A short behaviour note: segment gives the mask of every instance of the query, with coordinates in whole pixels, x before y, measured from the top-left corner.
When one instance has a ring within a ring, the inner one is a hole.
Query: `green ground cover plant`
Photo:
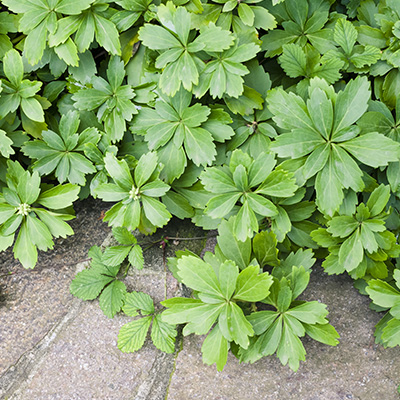
[[[103,219],[111,226],[116,244],[103,250],[93,246],[89,253],[90,267],[78,273],[70,286],[71,293],[84,300],[99,299],[100,307],[109,319],[121,311],[133,319],[121,328],[117,345],[124,353],[140,350],[149,332],[154,345],[164,352],[174,352],[177,333],[206,335],[202,346],[203,361],[223,370],[229,350],[242,362],[252,362],[274,354],[295,372],[307,354],[301,340],[305,335],[326,345],[337,346],[339,335],[329,322],[326,304],[301,300],[317,258],[327,274],[350,274],[359,293],[370,297],[372,310],[386,313],[375,329],[376,342],[386,347],[400,346],[400,134],[400,2],[394,0],[0,0],[0,252],[10,248],[24,268],[35,268],[39,251],[53,248],[55,238],[74,234],[67,222],[74,217],[73,202],[93,196],[111,204]],[[191,291],[191,297],[170,297],[157,306],[145,292],[128,292],[123,280],[129,268],[144,268],[143,245],[134,234],[136,230],[149,236],[173,218],[188,219],[205,230],[218,231],[215,253],[206,253],[202,259],[189,251],[179,251],[167,264],[174,277]]]

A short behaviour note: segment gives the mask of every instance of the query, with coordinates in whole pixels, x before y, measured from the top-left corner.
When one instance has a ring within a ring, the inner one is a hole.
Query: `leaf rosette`
[[[14,244],[13,249],[14,255],[25,268],[33,268],[37,262],[38,254],[37,249],[45,251],[54,247],[53,237],[65,237],[74,233],[72,229],[65,221],[75,218],[67,209],[78,198],[79,186],[71,184],[60,185],[49,188],[42,187],[38,172],[25,171],[20,164],[9,160],[6,179],[8,187],[4,187],[0,195],[0,251],[3,251]]]

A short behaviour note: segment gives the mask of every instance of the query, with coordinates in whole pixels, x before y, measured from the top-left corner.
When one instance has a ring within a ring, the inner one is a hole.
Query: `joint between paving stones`
[[[0,378],[0,394],[1,398],[6,398],[10,400],[18,398],[18,394],[20,394],[29,383],[45,359],[49,350],[61,332],[71,324],[84,304],[80,300],[75,299],[72,304],[70,310],[54,327],[50,329],[34,347],[33,349],[26,352],[22,355],[15,364],[8,368]]]
[[[69,310],[40,340],[32,349],[22,354],[16,363],[10,366],[0,377],[0,398],[9,400],[18,399],[18,397],[28,385],[44,361],[52,345],[60,334],[72,323],[85,303],[78,299],[74,298]],[[75,263],[77,273],[88,267],[89,261]],[[112,239],[112,234],[109,234],[104,240],[101,245],[102,248],[109,246]]]

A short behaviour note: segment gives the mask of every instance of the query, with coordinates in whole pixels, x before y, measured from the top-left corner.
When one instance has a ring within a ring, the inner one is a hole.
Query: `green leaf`
[[[143,209],[145,214],[148,219],[153,225],[157,227],[161,227],[165,225],[169,221],[172,216],[167,210],[165,205],[159,201],[151,197],[145,196],[140,196],[143,204]]]
[[[132,292],[126,294],[123,309],[124,313],[130,316],[137,316],[137,310],[141,311],[142,315],[146,315],[153,314],[155,310],[153,301],[151,297],[147,294],[142,292]]]
[[[115,25],[111,21],[107,19],[102,17],[96,13],[94,13],[95,27],[96,38],[99,44],[106,50],[110,53],[114,55],[121,55],[121,48],[119,39],[119,35]]]
[[[368,45],[366,45],[363,52],[361,53],[353,53],[353,54],[350,59],[353,64],[358,68],[363,68],[364,66],[368,66],[374,64],[381,58],[382,54],[380,49],[374,46]]]
[[[399,303],[400,303],[400,293],[390,285],[386,282],[379,280],[369,280],[367,288],[366,286],[366,291],[373,302],[378,306],[386,308],[390,308]]]
[[[104,252],[103,260],[106,265],[112,266],[116,266],[121,264],[129,254],[131,247],[122,245],[121,246],[117,246],[107,247]]]
[[[99,303],[100,307],[106,316],[112,319],[116,313],[120,311],[123,305],[124,300],[126,292],[126,287],[124,283],[118,280],[114,280],[104,289],[99,298]]]
[[[373,217],[381,213],[385,208],[389,200],[390,196],[390,187],[382,184],[374,190],[371,194],[366,204],[370,212],[372,217]]]
[[[325,324],[321,325],[321,324],[312,325],[304,323],[303,325],[305,329],[307,334],[313,339],[322,343],[333,346],[335,346],[340,342],[337,340],[340,336],[339,335],[333,326],[329,324]]]
[[[301,130],[302,134],[298,136],[299,142],[303,142],[305,140],[299,140],[306,134],[307,139],[314,137],[317,141],[318,136],[313,135],[314,131],[316,133],[313,123],[307,111],[307,108],[303,100],[298,96],[293,93],[287,93],[281,89],[272,89],[268,94],[267,100],[269,110],[274,114],[273,118],[277,125],[284,129],[293,130],[297,129]],[[281,134],[278,139],[283,136]],[[282,155],[281,157],[287,157]],[[312,150],[307,151],[311,152]]]
[[[36,246],[32,242],[26,224],[22,223],[21,227],[14,245],[13,251],[14,253],[14,257],[20,261],[24,268],[28,269],[32,269],[36,265],[38,256]]]
[[[354,123],[366,112],[371,94],[370,88],[370,84],[366,77],[360,77],[360,76],[355,79],[350,81],[346,86],[344,90],[338,93],[335,105],[334,116],[334,126],[333,128],[334,132],[338,132]]]
[[[207,202],[206,214],[213,218],[222,218],[226,216],[233,208],[240,197],[241,193],[237,192],[235,193],[228,193],[219,195],[212,197],[208,203]]]
[[[176,328],[172,325],[166,323],[161,320],[161,315],[159,314],[154,317],[153,322],[151,334],[151,338],[155,346],[160,350],[167,353],[173,353],[175,349],[175,337],[177,336],[177,332]]]
[[[139,33],[140,40],[142,41],[145,46],[155,50],[161,50],[173,48],[181,48],[182,46],[178,39],[163,27],[149,24],[144,24],[144,26],[140,28]]]
[[[277,27],[277,23],[274,16],[270,13],[263,7],[256,6],[252,6],[252,12],[253,10],[255,16],[254,25],[257,28],[261,28],[265,30],[272,30]]]
[[[31,238],[32,242],[37,246],[39,250],[47,251],[49,249],[53,249],[54,245],[50,231],[44,223],[35,217],[28,215],[25,221],[27,227],[28,233]]]
[[[184,256],[178,260],[178,274],[184,284],[193,289],[200,292],[218,296],[223,300],[223,295],[215,272],[211,266],[198,258],[191,256]]]
[[[144,265],[144,262],[143,251],[140,245],[135,245],[131,250],[128,256],[129,263],[133,266],[138,269],[143,269]]]
[[[296,180],[293,173],[280,169],[275,169],[259,187],[256,191],[256,193],[260,193],[265,195],[277,197],[292,197],[298,188],[296,184]]]
[[[294,307],[287,311],[287,313],[294,317],[303,323],[312,324],[325,324],[326,320],[325,318],[328,313],[326,309],[326,305],[315,301],[307,302]]]
[[[130,191],[134,185],[133,179],[129,169],[128,165],[125,160],[120,160],[122,161],[117,160],[115,156],[111,153],[107,153],[105,159],[104,157],[105,165],[107,171],[113,179],[117,185],[126,190],[126,191]]]
[[[387,324],[383,330],[382,336],[382,340],[387,347],[394,347],[400,345],[400,339],[399,341],[400,335],[399,336],[400,328],[400,320],[396,319],[391,319]]]
[[[208,365],[216,364],[218,371],[222,371],[227,361],[229,346],[228,341],[224,337],[221,332],[217,324],[208,335],[204,341],[201,349],[203,354],[202,358],[204,363]]]
[[[299,45],[292,43],[283,46],[283,52],[279,59],[281,66],[285,72],[289,77],[295,78],[307,75],[307,61],[305,53]]]
[[[340,248],[339,253],[339,262],[344,266],[347,271],[351,271],[358,267],[358,265],[362,262],[364,255],[364,251],[361,240],[359,230],[356,230],[349,238],[344,241]]]
[[[299,365],[299,361],[305,361],[305,356],[306,352],[300,340],[290,329],[286,323],[285,323],[283,327],[282,334],[282,338],[278,347],[277,351],[277,355],[283,365],[288,364],[293,371],[297,371]]]
[[[140,187],[144,185],[148,181],[150,177],[153,173],[157,166],[157,153],[147,153],[140,158],[138,163],[135,169],[134,175],[135,179],[136,187]]]
[[[225,299],[229,300],[232,296],[235,290],[236,286],[236,282],[239,275],[239,270],[235,263],[230,260],[228,260],[219,266],[219,281],[221,293]]]
[[[275,234],[271,232],[264,231],[264,232],[257,233],[253,239],[253,251],[257,260],[262,267],[269,265],[274,266],[278,266],[280,262],[278,257],[277,240]]]
[[[35,209],[35,212],[38,216],[46,225],[53,237],[61,237],[65,238],[69,235],[73,235],[74,233],[72,229],[64,220],[72,219],[70,215],[60,214],[55,213],[45,210]]]
[[[279,314],[275,311],[267,310],[269,311],[264,311],[254,312],[247,316],[247,318],[252,325],[255,333],[256,335],[260,335],[270,328],[270,327],[274,322],[278,315]]]
[[[228,192],[237,191],[237,189],[231,177],[225,172],[217,168],[213,167],[214,168],[205,168],[201,175],[201,179],[202,183],[207,190],[214,193],[224,193]]]
[[[239,3],[238,10],[238,15],[245,25],[251,26],[254,24],[254,20],[255,16],[253,11],[252,8],[245,3]]]
[[[183,335],[186,336],[192,333],[196,334],[201,335],[207,334],[213,325],[225,306],[225,303],[207,304],[203,304],[196,307],[191,310],[187,318],[189,322],[183,330]]]
[[[258,222],[255,214],[251,207],[249,202],[245,201],[241,208],[236,216],[234,223],[234,232],[236,237],[241,241],[245,241],[247,237],[252,237],[254,232],[258,232]]]
[[[326,144],[321,144],[316,147],[307,159],[303,169],[304,179],[308,180],[308,179],[312,177],[324,167],[327,162],[330,155],[330,147],[328,143],[324,143]]]
[[[118,347],[121,351],[125,353],[130,353],[139,350],[144,344],[152,319],[151,315],[131,322],[125,325],[120,329],[118,337]]]
[[[336,216],[331,220],[327,222],[328,227],[327,231],[335,237],[339,237],[344,238],[350,235],[359,227],[359,222],[352,217],[348,216]]]
[[[22,59],[18,52],[13,49],[6,53],[3,59],[3,65],[4,73],[10,82],[18,89],[23,79],[24,69]]]
[[[221,52],[230,48],[234,41],[234,35],[229,31],[225,30],[220,27],[211,23],[201,30],[201,33],[197,39],[192,44],[202,44],[204,50],[208,52]]]
[[[11,155],[15,154],[15,151],[12,149],[13,141],[8,137],[6,132],[2,130],[0,130],[0,153],[3,157],[7,158]]]
[[[298,129],[293,129],[292,133],[285,133],[277,137],[275,141],[271,144],[270,148],[278,154],[282,158],[299,158],[306,155],[310,153],[314,150],[320,145],[325,143],[322,137],[317,133],[312,131],[306,130],[302,131]]]
[[[243,242],[238,240],[233,233],[234,219],[231,218],[227,221],[223,220],[220,224],[218,228],[218,232],[219,234],[217,238],[218,245],[221,250],[227,259],[233,260],[240,269],[244,269],[249,265],[251,257],[251,239],[247,238]]]
[[[190,128],[186,127],[184,132],[184,136],[185,148],[188,158],[192,160],[195,165],[210,165],[215,158],[216,152],[215,144],[213,142],[211,134],[203,128]]]
[[[56,210],[61,209],[68,207],[73,204],[74,201],[77,200],[80,189],[78,185],[69,184],[65,184],[56,186],[46,191],[41,193],[37,200],[38,203],[48,208]]]
[[[399,161],[399,144],[384,136],[378,133],[368,133],[345,142],[341,146],[361,162],[375,168],[382,166],[387,166],[389,162]]]
[[[356,29],[351,22],[346,20],[342,18],[339,18],[335,25],[333,38],[336,43],[343,49],[346,55],[350,55],[356,42],[358,34]]]
[[[22,98],[21,101],[21,107],[26,116],[30,119],[36,122],[44,122],[44,114],[42,106],[36,98],[31,97],[29,98]]]
[[[355,191],[362,191],[365,185],[362,178],[363,177],[363,173],[354,160],[348,154],[348,153],[338,146],[332,145],[333,152],[331,152],[332,161],[334,164],[336,174],[339,179],[344,187],[353,189]]]
[[[293,293],[289,286],[281,286],[277,297],[276,306],[279,312],[283,314],[284,313],[288,310],[291,304],[293,297]]]
[[[77,67],[79,64],[78,50],[75,44],[72,40],[71,38],[68,38],[66,42],[61,44],[54,48],[54,50],[58,57],[62,60],[68,65],[69,65]]]
[[[137,240],[133,234],[124,227],[115,227],[112,229],[112,233],[114,237],[120,244],[125,245],[132,245],[137,243]]]
[[[242,309],[235,303],[231,302],[226,304],[223,310],[219,316],[218,325],[221,332],[226,339],[230,341],[233,341],[245,349],[249,346],[249,336],[253,336],[254,332],[251,324],[247,320],[244,315]]]
[[[25,40],[24,47],[24,55],[28,60],[31,65],[37,64],[42,57],[46,46],[47,30],[46,21],[42,21],[39,25],[34,28],[27,36]]]
[[[317,195],[316,203],[319,209],[324,213],[331,216],[338,210],[343,200],[344,195],[341,183],[337,176],[332,158],[330,158],[327,163],[324,167],[317,175],[315,183],[315,187]]]
[[[239,300],[253,302],[260,301],[266,298],[270,293],[269,289],[272,284],[272,277],[267,273],[259,274],[260,268],[257,264],[254,266],[250,266],[246,268],[239,274],[236,285],[236,290],[235,294],[234,299]]]
[[[75,296],[84,300],[93,300],[98,297],[98,296],[106,285],[113,281],[114,279],[113,277],[100,274],[96,270],[87,269],[89,270],[84,270],[78,273],[71,283],[70,286],[70,292]]]

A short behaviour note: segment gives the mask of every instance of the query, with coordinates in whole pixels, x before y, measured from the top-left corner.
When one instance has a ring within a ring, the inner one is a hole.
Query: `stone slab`
[[[176,359],[176,369],[171,381],[168,394],[168,400],[196,399],[207,400],[247,400],[251,399],[276,400],[345,400],[349,399],[366,400],[398,400],[397,386],[400,382],[400,348],[387,349],[375,344],[373,334],[375,325],[382,315],[370,310],[368,298],[362,296],[353,288],[351,279],[345,276],[328,276],[318,268],[313,272],[309,287],[301,298],[307,300],[318,300],[327,304],[330,312],[328,317],[341,336],[340,343],[338,347],[330,347],[308,339],[303,340],[307,353],[307,361],[301,364],[297,373],[292,372],[288,367],[283,367],[275,356],[262,359],[253,364],[240,364],[234,356],[230,355],[225,369],[221,372],[217,372],[215,366],[204,366],[201,359],[201,347],[203,338],[190,336],[183,339],[183,348]]]
[[[88,200],[77,204],[76,209],[77,218],[71,222],[75,235],[68,238],[56,240],[55,249],[48,252],[40,252],[39,261],[34,270],[25,270],[13,257],[11,251],[0,253],[0,376],[26,352],[32,349],[54,326],[67,313],[73,297],[69,294],[69,285],[76,271],[76,264],[86,258],[88,250],[92,245],[100,245],[111,230],[99,218],[106,205],[100,201]]]
[[[156,358],[158,351],[152,346],[146,346],[134,354],[125,354],[117,349],[117,337],[120,327],[129,321],[122,316],[117,316],[111,320],[104,316],[96,302],[85,303],[81,308],[77,316],[57,337],[46,355],[9,399],[18,400],[38,399],[43,400],[81,400],[98,399],[111,400],[130,399],[141,383],[147,377]]]
[[[0,317],[9,324],[0,325],[0,333],[4,339],[0,344],[0,359],[4,368],[0,373],[0,398],[11,400],[80,400],[93,399],[97,400],[164,399],[174,365],[175,355],[159,352],[148,339],[142,349],[132,354],[124,354],[116,347],[119,328],[133,319],[122,315],[109,319],[101,312],[97,300],[85,303],[69,294],[69,285],[76,272],[87,266],[88,262],[75,265],[80,258],[85,256],[91,245],[100,244],[106,235],[82,237],[92,230],[98,229],[97,216],[104,205],[100,204],[94,215],[88,214],[86,221],[81,222],[76,232],[79,241],[66,244],[68,251],[63,248],[62,263],[52,263],[51,253],[45,253],[36,270],[26,271],[16,265],[10,256],[6,254],[3,264],[4,271],[16,268],[17,273],[7,276],[6,298],[0,311]],[[139,236],[139,240],[158,242],[167,236],[172,238],[164,249],[157,243],[145,252],[145,267],[140,272],[132,268],[124,281],[129,290],[144,291],[154,298],[156,305],[167,297],[177,295],[180,288],[166,267],[167,258],[174,255],[175,250],[187,248],[200,254],[205,244],[203,231],[188,224],[178,224],[174,221],[168,227],[149,238]],[[192,238],[198,236],[202,239],[180,240],[175,238]],[[104,242],[113,244],[108,235]],[[105,234],[109,234],[109,229],[102,227]]]

